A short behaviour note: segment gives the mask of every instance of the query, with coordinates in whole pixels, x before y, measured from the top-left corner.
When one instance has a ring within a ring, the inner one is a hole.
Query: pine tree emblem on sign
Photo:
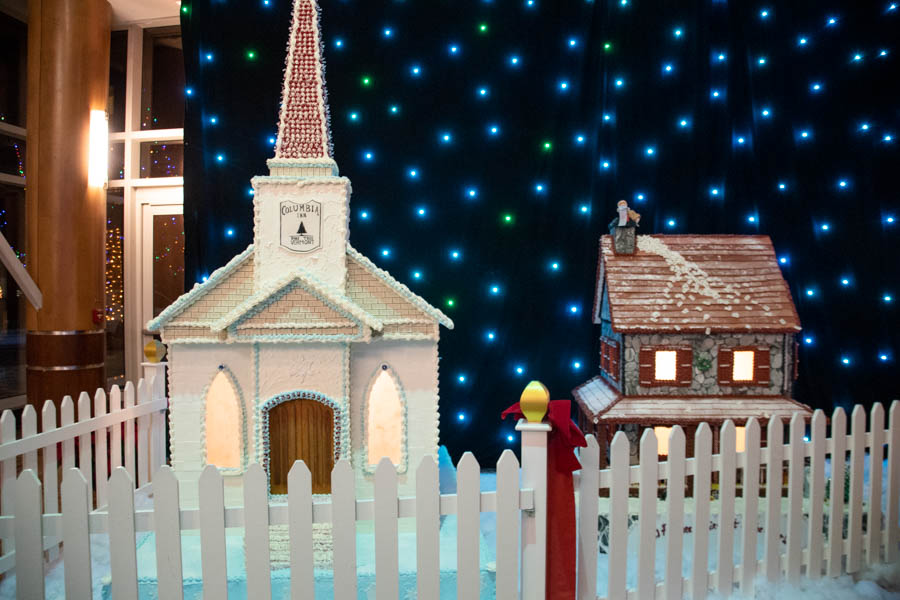
[[[316,250],[321,247],[321,206],[320,202],[312,200],[302,203],[298,203],[291,201],[283,201],[280,205],[280,242],[283,247],[294,252],[304,253]]]

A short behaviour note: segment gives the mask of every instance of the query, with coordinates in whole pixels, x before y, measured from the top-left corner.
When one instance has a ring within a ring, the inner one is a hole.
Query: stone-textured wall
[[[781,334],[718,334],[714,335],[648,334],[646,335],[624,335],[623,352],[625,395],[790,395],[791,388],[793,352],[792,337]],[[690,386],[664,386],[644,387],[639,385],[639,351],[642,346],[689,346],[693,348],[693,378]],[[732,348],[741,346],[770,347],[770,383],[766,386],[719,386],[718,381],[718,348]],[[697,366],[698,359],[709,359],[710,368],[702,372]]]

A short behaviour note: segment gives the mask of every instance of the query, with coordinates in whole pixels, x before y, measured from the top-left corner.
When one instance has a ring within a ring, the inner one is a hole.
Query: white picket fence
[[[223,478],[215,466],[207,466],[199,478],[199,509],[179,508],[179,483],[170,467],[162,466],[153,479],[153,510],[135,510],[133,479],[123,467],[116,468],[109,480],[108,510],[90,511],[88,481],[77,469],[68,470],[62,483],[62,514],[42,514],[40,508],[41,486],[32,470],[23,471],[14,487],[17,507],[14,517],[0,517],[0,531],[15,537],[17,598],[44,598],[43,538],[62,539],[66,598],[91,598],[91,548],[89,534],[108,534],[112,598],[138,598],[136,532],[155,531],[158,596],[161,600],[182,598],[182,531],[199,530],[204,598],[227,598],[226,528],[244,527],[247,598],[271,598],[270,525],[289,525],[291,592],[292,598],[312,598],[314,586],[313,523],[332,523],[334,599],[357,599],[357,521],[373,521],[376,559],[376,599],[397,599],[399,592],[398,518],[416,518],[416,581],[418,598],[439,598],[440,568],[439,532],[441,515],[457,515],[457,598],[477,599],[481,593],[479,533],[481,512],[497,512],[496,598],[519,599],[520,512],[534,510],[534,491],[519,488],[519,464],[514,454],[507,449],[497,463],[497,492],[480,492],[480,467],[472,454],[466,453],[457,466],[457,494],[440,495],[438,466],[430,456],[422,460],[416,472],[416,498],[398,498],[398,473],[388,459],[383,459],[375,472],[374,499],[356,499],[354,471],[347,460],[338,461],[332,473],[331,501],[313,501],[310,472],[302,461],[296,462],[289,473],[287,502],[270,502],[266,472],[255,463],[243,475],[244,506],[224,507]]]
[[[847,434],[847,418],[841,407],[834,411],[830,424],[832,437],[826,437],[827,419],[820,409],[814,413],[806,440],[806,421],[798,413],[790,420],[788,443],[784,439],[784,424],[776,417],[768,422],[766,448],[762,448],[759,422],[752,418],[745,427],[745,451],[736,452],[735,425],[728,420],[720,430],[720,454],[712,455],[712,431],[706,423],[697,428],[693,458],[685,458],[685,435],[679,426],[671,429],[667,460],[658,461],[655,431],[647,429],[640,441],[640,465],[629,465],[629,441],[620,430],[611,443],[610,468],[599,470],[599,447],[592,435],[580,455],[582,467],[579,484],[578,600],[598,599],[598,513],[609,518],[607,599],[691,598],[701,600],[712,590],[726,597],[736,592],[752,597],[758,574],[771,581],[829,577],[858,572],[866,565],[900,559],[900,402],[895,401],[890,408],[890,426],[885,430],[885,413],[880,403],[871,408],[867,433],[865,409],[857,405],[851,414],[851,432]],[[685,513],[693,516],[691,575],[683,578]],[[655,580],[657,544],[665,543],[663,581]],[[630,515],[637,516],[637,548],[630,555],[628,545]],[[630,589],[627,585],[629,555],[637,558],[637,586]],[[710,548],[708,522],[717,515],[718,547]],[[692,510],[686,510],[685,477],[693,476]],[[740,561],[735,561],[735,517],[741,520]],[[886,445],[888,462],[886,504],[882,506],[883,463]],[[635,483],[640,491],[637,509],[629,507],[629,491]],[[601,511],[597,489],[609,489],[608,509]],[[664,542],[657,540],[657,515],[667,525]],[[718,498],[710,501],[712,473],[718,473]],[[735,499],[737,470],[742,471],[742,500]],[[826,500],[825,457],[831,464],[830,490]],[[849,502],[844,502],[845,469],[849,469]],[[708,571],[710,552],[717,552],[717,570]],[[868,460],[868,499],[864,504],[864,471]],[[760,467],[765,466],[765,497],[761,498]],[[787,497],[781,498],[785,463],[787,474]],[[661,480],[665,480],[665,500],[658,500]],[[765,548],[762,560],[756,560],[759,543]]]
[[[122,391],[116,386],[111,388],[108,398],[104,389],[97,389],[92,400],[86,392],[81,393],[77,402],[77,421],[73,399],[67,395],[60,404],[58,420],[56,405],[48,400],[42,408],[40,434],[35,409],[30,404],[22,410],[20,429],[12,411],[6,409],[0,416],[0,518],[15,514],[17,463],[35,477],[40,473],[43,493],[31,507],[51,514],[59,512],[59,489],[61,474],[77,467],[88,487],[87,507],[91,509],[107,505],[109,473],[122,466],[139,486],[148,485],[151,476],[165,461],[165,414],[167,403],[162,379],[153,378],[149,381],[139,380],[137,388],[129,381]],[[0,530],[3,553],[0,557],[0,575],[16,566],[16,545],[12,530]],[[60,535],[47,535],[41,545],[55,558],[61,539]],[[42,463],[39,471],[39,452]]]

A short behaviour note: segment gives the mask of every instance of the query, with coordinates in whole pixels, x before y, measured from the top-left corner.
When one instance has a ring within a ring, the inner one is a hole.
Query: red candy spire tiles
[[[319,12],[316,0],[295,0],[287,55],[275,157],[282,159],[330,159],[332,153],[327,108],[319,24]]]

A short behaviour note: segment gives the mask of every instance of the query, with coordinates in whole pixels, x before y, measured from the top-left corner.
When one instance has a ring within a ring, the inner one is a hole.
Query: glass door
[[[141,257],[140,280],[141,284],[140,321],[141,334],[138,338],[142,348],[151,338],[144,328],[146,324],[184,293],[184,265],[183,187],[178,186],[166,187],[140,188],[136,192],[141,209]]]

